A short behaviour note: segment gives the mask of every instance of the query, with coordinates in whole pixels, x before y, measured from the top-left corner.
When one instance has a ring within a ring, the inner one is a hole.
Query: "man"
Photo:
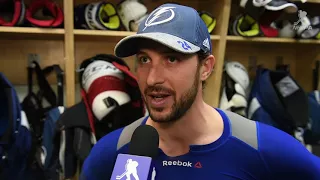
[[[211,107],[204,102],[202,92],[203,84],[210,75],[216,61],[212,54],[210,36],[205,24],[200,18],[196,10],[188,7],[174,4],[164,4],[155,10],[140,24],[138,34],[127,37],[120,41],[115,48],[115,54],[120,57],[137,56],[137,80],[148,110],[149,115],[136,121],[130,125],[112,132],[101,139],[93,148],[89,156],[84,163],[81,178],[86,179],[110,179],[116,158],[119,153],[127,153],[132,132],[140,125],[152,125],[158,132],[160,137],[159,144],[159,156],[153,159],[149,175],[150,180],[156,172],[155,180],[175,180],[184,179],[192,180],[217,179],[222,180],[233,179],[254,180],[286,179],[290,180],[303,179],[313,180],[320,179],[320,167],[319,159],[308,151],[295,139],[289,135],[270,126],[246,119],[234,113]]]

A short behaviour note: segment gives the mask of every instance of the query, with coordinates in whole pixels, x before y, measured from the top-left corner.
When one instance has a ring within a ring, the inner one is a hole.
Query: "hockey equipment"
[[[240,63],[239,62],[231,61],[232,62],[227,62],[225,65],[224,77],[224,81],[222,94],[220,102],[220,108],[224,110],[229,110],[233,112],[237,113],[243,116],[246,116],[245,111],[247,107],[247,101],[246,99],[247,95],[246,93],[249,86],[249,78],[248,73],[244,66]]]
[[[65,155],[61,156],[65,158],[65,178],[72,177],[76,171],[77,164],[77,160],[84,161],[90,152],[93,145],[103,136],[121,127],[123,127],[144,116],[146,113],[143,100],[136,80],[126,63],[121,59],[109,54],[99,54],[83,61],[80,66],[79,80],[81,87],[81,93],[82,101],[64,111],[59,120],[59,123],[65,135]]]
[[[34,136],[34,140],[39,139],[42,135],[43,127],[43,123],[42,119],[45,117],[45,113],[49,110],[61,104],[61,98],[63,90],[63,78],[60,74],[58,79],[60,86],[58,86],[59,98],[58,98],[46,79],[47,72],[45,73],[41,68],[39,64],[35,60],[28,66],[28,92],[27,96],[23,99],[22,106],[27,116],[30,123],[31,129]],[[39,88],[38,92],[34,92],[33,73],[35,72]],[[44,99],[49,103],[49,106],[45,107],[44,108],[43,104]]]
[[[316,16],[312,18],[311,22],[313,27],[316,28],[320,28],[320,16]],[[318,39],[320,39],[320,31],[315,38]]]
[[[320,27],[316,27],[319,26],[319,22],[317,22],[317,17],[313,18],[315,19],[310,19],[305,11],[299,10],[298,15],[299,19],[294,23],[294,29],[296,29],[298,37],[304,39],[311,39],[316,38],[320,31]]]
[[[106,61],[100,60],[96,60],[91,63],[86,67],[82,76],[82,85],[87,95],[90,107],[92,110],[95,117],[99,120],[101,120],[113,110],[117,107],[123,105],[127,103],[131,100],[129,95],[126,93],[126,89],[124,80],[124,76],[123,72],[118,69],[111,63]]]
[[[205,11],[200,11],[199,14],[201,18],[205,23],[208,29],[208,32],[211,33],[212,33],[212,32],[216,26],[216,18],[214,17],[209,13]]]
[[[292,23],[288,20],[282,20],[284,21],[280,21],[276,23],[276,26],[279,30],[279,37],[288,38],[294,38],[296,35],[296,31],[295,31],[293,23]]]
[[[6,0],[8,1],[0,2],[0,26],[19,26],[23,24],[24,23],[26,10],[25,4],[23,0]]]
[[[268,37],[277,37],[279,36],[279,32],[274,23],[272,23],[269,25],[265,25],[262,23],[260,23],[260,29],[262,32],[263,36]]]
[[[64,142],[63,138],[60,138],[60,131],[57,127],[57,122],[60,116],[64,111],[64,107],[60,106],[52,109],[47,112],[46,115],[44,122],[43,137],[41,149],[39,146],[38,152],[36,155],[37,160],[40,164],[41,168],[44,172],[46,178],[54,179],[58,180],[60,175],[59,172],[63,171],[64,170],[60,168],[64,166],[64,161],[59,159],[59,152],[64,151],[65,147],[63,147]]]
[[[4,75],[0,72],[0,138],[0,179],[25,179],[27,164],[27,160],[31,147],[31,134],[30,134],[28,121],[23,111],[21,111],[20,103],[17,94],[12,85]]]
[[[144,20],[148,15],[146,6],[138,0],[124,0],[118,4],[117,7],[117,11],[124,26],[127,31],[132,31],[136,32],[138,31],[138,27],[142,20]]]
[[[260,67],[256,71],[256,78],[254,81],[248,101],[248,105],[247,114],[248,118],[254,120],[262,122],[271,125],[280,129],[294,136],[295,132],[301,128],[304,129],[307,125],[309,121],[308,108],[308,103],[306,95],[302,88],[299,85],[292,77],[288,71],[273,71]]]
[[[282,11],[282,10],[286,12],[287,13],[293,13],[297,12],[298,9],[296,5],[293,3],[289,1],[290,2],[283,0],[273,0],[271,1],[265,5],[264,6],[265,9],[271,11]],[[265,0],[267,1],[269,0]]]
[[[29,63],[28,72],[28,95],[23,99],[22,106],[30,123],[30,129],[32,136],[32,142],[31,151],[29,155],[28,166],[29,167],[28,172],[34,178],[44,179],[45,177],[53,179],[57,179],[57,171],[60,166],[57,162],[59,158],[52,158],[48,159],[47,157],[56,157],[51,154],[57,153],[56,152],[59,147],[59,142],[54,141],[53,137],[56,131],[49,127],[55,127],[54,121],[55,122],[59,115],[52,113],[53,109],[63,106],[63,72],[58,65],[54,65],[41,69],[40,65],[35,60]],[[57,82],[57,96],[47,80],[47,76],[53,72],[56,72]],[[35,72],[38,85],[39,88],[37,92],[34,92],[33,73]],[[43,104],[46,101],[48,105]],[[51,146],[47,145],[51,142]]]
[[[278,35],[278,30],[271,24],[265,25],[267,24],[260,23],[256,21],[250,16],[247,14],[242,14],[238,15],[233,23],[232,28],[232,34],[239,36],[248,37],[255,37],[259,36],[272,37],[277,37]]]
[[[241,14],[237,16],[232,25],[232,33],[237,36],[250,37],[254,37],[261,36],[262,34],[261,30],[260,32],[258,21],[257,23],[251,16],[243,14]]]
[[[37,151],[36,157],[41,168],[44,172],[46,178],[55,179],[57,180],[60,179],[61,165],[63,165],[64,162],[59,161],[59,153],[60,149],[64,150],[64,147],[59,143],[63,144],[63,138],[60,138],[60,130],[57,126],[57,122],[60,115],[65,111],[63,106],[64,102],[63,86],[64,82],[64,73],[62,69],[61,69],[59,65],[52,65],[42,69],[43,73],[46,77],[53,72],[56,74],[57,84],[57,90],[56,107],[53,106],[46,112],[43,126],[42,137],[42,146],[38,148],[38,153]],[[39,99],[42,99],[41,95]]]
[[[75,28],[82,29],[103,30],[118,30],[120,27],[120,20],[115,8],[113,4],[107,2],[101,1],[100,2],[96,2],[87,4],[83,4],[79,5],[74,9],[75,23]]]
[[[311,23],[312,29],[318,29],[319,31],[320,27],[320,16],[316,16],[312,18],[311,19]],[[320,32],[318,32],[318,33],[315,37],[316,39],[320,39]]]
[[[123,119],[131,119],[131,116],[138,117],[144,114],[143,102],[141,98],[140,92],[137,88],[137,83],[135,78],[129,69],[126,63],[121,59],[111,55],[105,54],[99,54],[86,60],[81,64],[80,68],[85,70],[80,74],[82,89],[82,98],[83,98],[87,108],[94,118],[90,120],[90,125],[92,130],[99,138],[106,133],[106,131],[110,128],[110,124],[115,127],[121,126],[127,123],[118,117],[123,117]],[[126,111],[126,114],[117,114],[121,111]],[[98,132],[96,132],[95,128],[99,128]],[[136,109],[134,113],[133,109]],[[100,125],[93,125],[98,124]]]
[[[64,15],[62,9],[59,5],[54,2],[50,0],[36,0],[31,3],[26,12],[26,18],[31,24],[31,25],[39,27],[60,27],[63,23],[64,19]],[[37,15],[36,13],[40,11],[38,10],[42,10],[42,15]]]
[[[268,25],[269,25],[274,21],[281,15],[283,11],[287,13],[294,13],[298,10],[297,6],[293,3],[282,0],[241,0],[240,3],[240,7],[244,8],[245,13],[249,14],[251,17],[257,21],[261,22],[261,19],[264,15],[265,17],[264,19],[268,18],[269,24],[265,23],[263,24]]]

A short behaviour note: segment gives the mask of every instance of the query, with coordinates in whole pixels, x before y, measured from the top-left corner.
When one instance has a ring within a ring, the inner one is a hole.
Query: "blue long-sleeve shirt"
[[[216,141],[210,144],[204,145],[196,145],[190,146],[190,152],[184,155],[173,157],[169,157],[159,149],[159,156],[152,160],[152,164],[149,175],[149,180],[238,180],[320,180],[320,158],[311,153],[298,141],[290,135],[271,126],[258,122],[246,119],[234,113],[217,109],[223,118],[224,124],[224,130],[222,136]],[[110,179],[118,153],[128,153],[128,146],[132,134],[136,127],[140,125],[144,125],[148,117],[144,117],[130,125],[112,132],[99,140],[90,153],[83,166],[81,177],[89,180]],[[152,170],[156,177],[152,179]]]

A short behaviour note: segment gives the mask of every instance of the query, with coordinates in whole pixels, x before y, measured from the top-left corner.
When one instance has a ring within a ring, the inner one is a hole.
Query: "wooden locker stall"
[[[59,65],[65,73],[66,80],[65,81],[65,103],[69,105],[73,104],[72,97],[75,95],[69,93],[73,93],[74,82],[69,81],[73,75],[69,75],[70,72],[73,73],[72,69],[73,65],[68,64],[68,54],[64,53],[72,46],[69,46],[71,42],[67,28],[51,28],[23,27],[14,27],[0,26],[0,40],[1,44],[0,57],[0,71],[8,78],[11,83],[19,89],[18,93],[23,99],[26,94],[27,88],[26,89],[27,81],[27,69],[29,65],[29,60],[37,60],[41,68],[55,64]],[[56,76],[52,73],[48,78],[50,83],[53,87],[54,92],[56,89]],[[64,4],[69,1],[57,0],[55,1],[60,7],[65,8]],[[25,3],[27,7],[33,0],[26,0]],[[36,86],[36,79],[34,76],[34,83]],[[65,37],[68,41],[65,41]]]
[[[65,106],[70,107],[80,100],[78,75],[76,71],[80,63],[85,59],[100,53],[107,53],[113,54],[114,48],[117,42],[124,37],[135,33],[123,30],[117,31],[89,30],[77,29],[74,28],[74,7],[80,4],[101,1],[99,0],[53,0],[63,7],[64,15],[64,28],[12,27],[8,27],[0,26],[0,71],[16,86],[27,85],[27,76],[28,56],[36,54],[40,59],[40,65],[44,67],[48,65],[59,64],[65,72]],[[211,34],[211,39],[213,47],[213,54],[217,60],[212,74],[208,80],[204,93],[205,101],[216,108],[219,104],[223,66],[226,60],[238,61],[243,64],[249,69],[251,68],[250,63],[254,58],[256,63],[272,69],[280,62],[290,65],[290,72],[307,92],[312,90],[312,71],[315,61],[320,59],[320,40],[297,40],[289,38],[269,38],[265,37],[247,38],[228,35],[229,19],[240,11],[239,6],[240,0],[174,0],[173,2],[193,7],[200,11],[206,11],[212,14],[217,20],[217,26]],[[300,0],[294,0],[300,7],[308,11],[311,15],[315,15],[320,7],[320,0],[309,0],[305,3],[301,3]],[[164,3],[173,1],[161,0],[143,0],[149,12]],[[125,58],[133,73],[135,64],[133,57]],[[50,76],[50,81],[53,85],[56,83],[55,76]],[[118,0],[108,0],[115,5],[121,1]],[[25,2],[27,4],[32,0],[29,0]]]
[[[238,36],[228,35],[227,38],[227,42],[225,48],[224,61],[237,61],[244,65],[248,70],[251,82],[253,81],[255,76],[257,66],[261,65],[263,67],[273,70],[275,70],[277,65],[280,64],[289,65],[289,69],[292,76],[303,89],[307,93],[314,90],[313,83],[313,71],[316,61],[320,61],[320,40],[308,39],[297,39],[278,37],[273,38],[267,37],[261,37],[247,38]],[[299,0],[295,1],[299,9],[306,11],[312,17],[317,15],[319,16],[320,1],[316,0],[312,1],[307,1],[307,3],[303,3]],[[231,2],[230,17],[234,17],[243,11],[239,6],[240,0],[225,0]],[[312,152],[317,155],[320,155],[320,146],[312,146]],[[319,84],[317,89],[320,89]]]
[[[260,65],[269,69],[275,70],[278,63],[289,65],[290,72],[293,76],[304,89],[307,93],[312,90],[312,70],[315,66],[315,62],[320,59],[320,40],[306,39],[300,39],[296,40],[291,38],[286,38],[278,37],[274,38],[264,37],[246,38],[238,36],[228,35],[227,38],[227,43],[226,47],[225,60],[230,61],[238,61],[244,65],[248,70],[252,79],[254,75],[255,66]],[[297,8],[307,11],[311,16],[320,15],[316,12],[320,7],[320,1],[309,1],[306,3],[299,3],[300,0],[296,0]],[[239,7],[239,0],[232,0],[232,4],[230,13],[233,17],[243,11]]]
[[[218,102],[218,95],[220,90],[216,87],[220,86],[220,82],[222,66],[223,62],[224,46],[225,40],[221,41],[221,36],[225,37],[227,22],[223,21],[226,15],[228,15],[229,7],[225,6],[223,1],[207,0],[202,1],[186,0],[179,0],[174,2],[190,6],[195,8],[199,10],[207,11],[217,18],[217,26],[211,36],[211,38],[213,45],[213,51],[216,57],[217,61],[216,65],[215,70],[212,75],[208,81],[207,86],[205,90],[205,98],[208,103],[215,106]],[[90,30],[74,29],[74,43],[75,65],[78,66],[83,60],[92,56],[99,53],[113,53],[116,43],[122,38],[128,35],[134,34],[133,32],[123,31],[112,31]],[[157,1],[143,1],[147,7],[148,11],[150,12],[157,7],[166,2],[166,0],[161,0]],[[135,63],[133,57],[124,58],[131,68],[134,73],[134,65]],[[97,0],[74,0],[74,6],[85,3],[99,1]],[[120,1],[110,0],[110,2],[115,5]],[[86,49],[86,47],[90,47],[90,49]],[[78,83],[76,79],[76,84]],[[77,88],[79,87],[77,84]]]

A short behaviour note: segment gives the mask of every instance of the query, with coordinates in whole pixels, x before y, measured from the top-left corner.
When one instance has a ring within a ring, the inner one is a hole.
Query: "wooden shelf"
[[[74,32],[75,35],[88,36],[100,36],[104,37],[102,36],[113,37],[122,37],[120,38],[127,36],[135,34],[133,33],[135,32],[123,31],[115,31],[99,30],[85,30],[75,29]]]
[[[116,31],[98,30],[84,30],[76,29],[72,32],[74,32],[75,36],[81,36],[98,37],[102,37],[100,38],[107,37],[111,37],[122,38],[131,35],[135,34],[135,32],[123,31]],[[211,35],[211,40],[219,40],[220,38],[220,36],[216,35]]]
[[[230,42],[247,42],[268,43],[287,43],[294,44],[292,43],[305,44],[320,44],[320,40],[308,39],[301,39],[283,38],[278,38],[260,37],[248,38],[237,36],[227,36],[227,41]]]
[[[210,35],[212,41],[213,40],[219,40],[220,38],[220,36],[218,35]]]
[[[64,29],[51,29],[47,28],[29,27],[12,27],[0,26],[0,37],[5,39],[16,38],[16,37],[26,39],[30,38],[31,39],[40,39],[44,40],[49,39],[63,39],[65,31]]]

